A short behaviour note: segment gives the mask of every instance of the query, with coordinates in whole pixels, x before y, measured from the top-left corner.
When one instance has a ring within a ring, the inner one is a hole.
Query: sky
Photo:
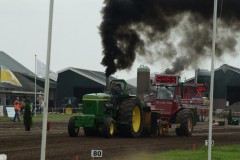
[[[55,0],[54,5],[53,24],[50,69],[53,71],[57,72],[69,67],[73,67],[105,72],[105,68],[101,63],[103,57],[102,50],[101,37],[99,33],[99,27],[102,21],[101,9],[104,5],[102,0]],[[30,0],[0,0],[0,50],[6,53],[33,72],[35,72],[35,54],[37,59],[46,64],[47,50],[49,7],[49,0],[41,0],[36,1]],[[161,63],[161,58],[153,64],[147,64],[143,57],[136,57],[136,59],[130,70],[117,71],[113,76],[118,78],[129,79],[137,76],[137,69],[140,65],[144,65],[150,68],[151,72],[163,72],[166,68]],[[222,58],[215,61],[215,69],[225,63],[235,67],[240,68],[239,59],[239,54],[232,56],[228,56],[226,53]],[[200,64],[199,68],[211,70],[211,56],[207,56]],[[182,74],[182,78],[187,79],[193,77],[195,73],[193,68],[185,71]]]

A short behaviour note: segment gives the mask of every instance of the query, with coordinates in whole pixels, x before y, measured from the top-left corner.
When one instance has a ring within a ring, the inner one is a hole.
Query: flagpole
[[[36,116],[36,107],[37,109],[36,102],[36,53],[35,56],[35,118]]]
[[[211,154],[212,140],[212,123],[213,107],[213,99],[214,83],[214,68],[215,54],[216,38],[216,27],[217,11],[217,0],[214,0],[214,4],[213,21],[213,27],[212,44],[212,51],[211,68],[211,75],[210,92],[210,100],[209,117],[209,126],[208,143],[208,160],[211,160],[212,152]]]
[[[49,86],[49,72],[50,64],[51,46],[52,32],[52,28],[53,10],[54,0],[50,0],[49,15],[48,35],[47,53],[46,68],[45,86],[44,91],[44,107],[45,105],[43,112],[43,116],[42,131],[42,135],[41,152],[41,160],[45,160],[46,144],[46,130],[47,126],[48,110],[48,104]]]

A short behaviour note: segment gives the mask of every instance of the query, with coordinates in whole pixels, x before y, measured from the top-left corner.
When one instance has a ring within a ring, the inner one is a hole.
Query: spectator
[[[24,96],[19,102],[21,114],[23,114],[23,113],[25,109],[25,101],[26,97]]]
[[[16,101],[15,99],[14,104],[15,115],[13,121],[14,122],[16,122],[16,117],[18,120],[18,122],[21,122],[20,115],[19,111],[20,113],[20,106],[19,97],[16,97]]]
[[[40,114],[43,112],[44,108],[44,100],[42,99],[41,98],[39,103],[40,107]]]

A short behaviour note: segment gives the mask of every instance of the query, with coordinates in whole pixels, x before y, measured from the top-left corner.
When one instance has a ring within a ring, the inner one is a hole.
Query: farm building
[[[226,64],[224,64],[219,68],[215,70],[214,85],[214,106],[217,108],[223,109],[226,107],[226,103],[228,100],[230,106],[238,102],[240,102],[240,69],[238,68],[233,67]]]
[[[81,103],[82,96],[85,94],[92,93],[103,92],[105,91],[106,83],[106,79],[105,74],[104,72],[82,69],[70,67],[58,72],[57,89],[57,106],[60,107],[65,103],[67,103],[63,101],[67,99],[74,100],[72,99],[77,99],[77,103]],[[128,88],[132,89],[133,93],[135,93],[136,88],[133,86],[128,84]],[[117,78],[115,78],[111,76],[109,77],[110,81]]]
[[[22,87],[20,87],[7,83],[0,83],[0,105],[6,105],[6,98],[7,96],[10,98],[11,106],[14,101],[15,97],[19,96],[17,97],[29,96],[32,102],[36,101],[35,100],[35,73],[34,73],[28,69],[11,57],[5,53],[1,51],[0,52],[0,66],[3,66],[10,70],[18,80],[21,83]],[[55,106],[56,88],[56,82],[52,81],[50,82],[49,103],[49,107],[53,107]],[[44,91],[44,87],[45,83],[44,84],[44,79],[38,78],[36,78],[36,94],[39,95],[43,95]]]
[[[240,69],[226,64],[223,64],[222,66],[214,70],[214,101],[213,103],[214,109],[226,109],[227,101],[229,106],[233,105],[238,102],[240,102]],[[206,84],[210,87],[210,79],[211,75],[210,71],[201,69],[197,69],[195,72],[195,77],[188,80],[186,81],[189,82],[195,82],[199,83]]]

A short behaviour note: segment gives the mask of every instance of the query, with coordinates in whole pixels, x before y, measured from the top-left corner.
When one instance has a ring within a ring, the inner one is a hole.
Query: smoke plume
[[[117,70],[130,69],[135,60],[138,55],[146,58],[149,63],[160,62],[165,59],[169,64],[166,68],[165,73],[178,73],[190,67],[196,67],[201,59],[208,56],[211,51],[212,35],[212,26],[213,8],[214,0],[104,0],[105,5],[102,11],[103,20],[100,26],[100,33],[102,38],[103,54],[102,65],[106,66],[106,77],[116,72]],[[240,14],[239,10],[240,4],[240,0],[218,0],[218,14],[220,27],[218,29],[218,34],[216,55],[220,57],[225,53],[234,53],[237,43],[237,38],[235,33],[239,32],[239,25]]]

